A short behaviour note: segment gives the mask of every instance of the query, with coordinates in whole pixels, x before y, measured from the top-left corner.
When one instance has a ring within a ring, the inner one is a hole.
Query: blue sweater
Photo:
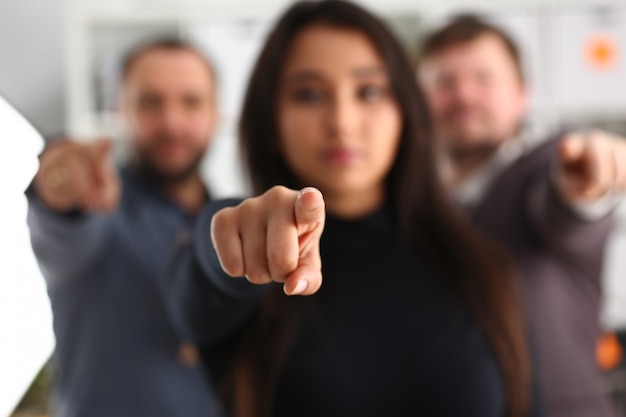
[[[59,215],[45,208],[31,189],[28,193],[30,206],[28,220],[31,230],[33,247],[46,280],[54,314],[54,328],[57,340],[54,362],[55,393],[53,404],[55,417],[190,417],[215,415],[216,402],[199,363],[193,363],[193,355],[180,355],[184,341],[166,311],[163,300],[162,277],[166,276],[168,262],[180,237],[192,228],[194,220],[149,182],[126,169],[122,171],[123,195],[118,210],[110,215],[90,214]]]

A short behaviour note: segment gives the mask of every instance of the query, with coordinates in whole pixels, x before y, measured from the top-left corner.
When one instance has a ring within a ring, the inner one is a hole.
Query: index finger
[[[295,217],[299,235],[301,235],[314,229],[323,228],[325,220],[325,205],[323,197],[320,191],[312,187],[304,188],[298,193],[294,209]]]
[[[562,139],[559,144],[559,155],[563,163],[567,164],[578,160],[584,156],[585,148],[586,148],[585,139],[582,135],[578,134],[570,134]]]
[[[325,204],[322,194],[316,188],[308,187],[301,190],[297,197],[294,210],[298,232],[299,250],[298,266],[286,279],[283,287],[286,294],[291,295],[311,295],[318,291],[322,283],[321,264],[319,249],[320,238],[325,224]]]

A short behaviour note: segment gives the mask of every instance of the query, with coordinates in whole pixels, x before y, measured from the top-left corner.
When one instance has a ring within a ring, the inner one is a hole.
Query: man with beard
[[[58,417],[135,417],[139,416],[190,417],[214,415],[216,405],[193,346],[179,333],[176,318],[167,314],[160,281],[167,272],[167,264],[182,236],[193,227],[195,216],[210,197],[199,174],[199,165],[214,131],[217,116],[215,76],[212,66],[202,54],[188,44],[173,40],[146,44],[131,52],[122,65],[120,112],[126,124],[132,150],[129,163],[120,170],[115,169],[108,156],[112,144],[106,139],[87,144],[64,140],[50,144],[40,157],[40,169],[29,191],[29,222],[33,246],[46,280],[53,310],[57,345],[53,360],[55,385],[53,400],[54,415]]]
[[[607,417],[615,414],[595,360],[595,348],[600,332],[598,321],[603,255],[611,225],[611,211],[616,207],[626,186],[626,143],[621,139],[599,132],[560,135],[537,146],[532,146],[524,136],[521,128],[528,98],[517,47],[504,32],[474,16],[461,16],[426,38],[417,71],[431,108],[436,135],[442,156],[442,177],[453,196],[467,211],[471,219],[478,227],[508,250],[517,263],[521,274],[523,294],[538,355],[538,376],[548,417]]]

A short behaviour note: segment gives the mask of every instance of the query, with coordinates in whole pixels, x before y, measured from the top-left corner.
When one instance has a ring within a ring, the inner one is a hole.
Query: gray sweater
[[[550,177],[550,168],[556,149],[556,142],[549,142],[526,154],[508,167],[490,187],[480,204],[469,211],[474,224],[506,248],[516,261],[522,273],[525,303],[535,335],[539,359],[539,375],[547,417],[607,417],[616,415],[595,360],[595,347],[600,333],[599,320],[599,307],[601,295],[601,275],[605,248],[612,222],[611,215],[592,222],[583,220],[572,212],[559,198]]]

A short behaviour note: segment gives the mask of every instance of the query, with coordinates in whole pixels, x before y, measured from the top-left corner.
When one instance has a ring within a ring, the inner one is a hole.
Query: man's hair
[[[154,39],[137,45],[124,55],[121,62],[120,69],[120,80],[124,81],[138,60],[147,53],[158,50],[181,51],[187,51],[197,56],[206,66],[213,81],[216,82],[216,76],[214,66],[210,59],[195,45],[187,41],[174,37],[166,38]]]
[[[489,23],[479,16],[472,14],[460,14],[453,18],[449,23],[427,35],[423,40],[420,54],[419,61],[423,61],[428,58],[438,54],[450,48],[470,42],[484,36],[493,36],[500,40],[513,62],[521,81],[525,80],[521,56],[518,46],[508,34],[500,28],[494,25]]]

